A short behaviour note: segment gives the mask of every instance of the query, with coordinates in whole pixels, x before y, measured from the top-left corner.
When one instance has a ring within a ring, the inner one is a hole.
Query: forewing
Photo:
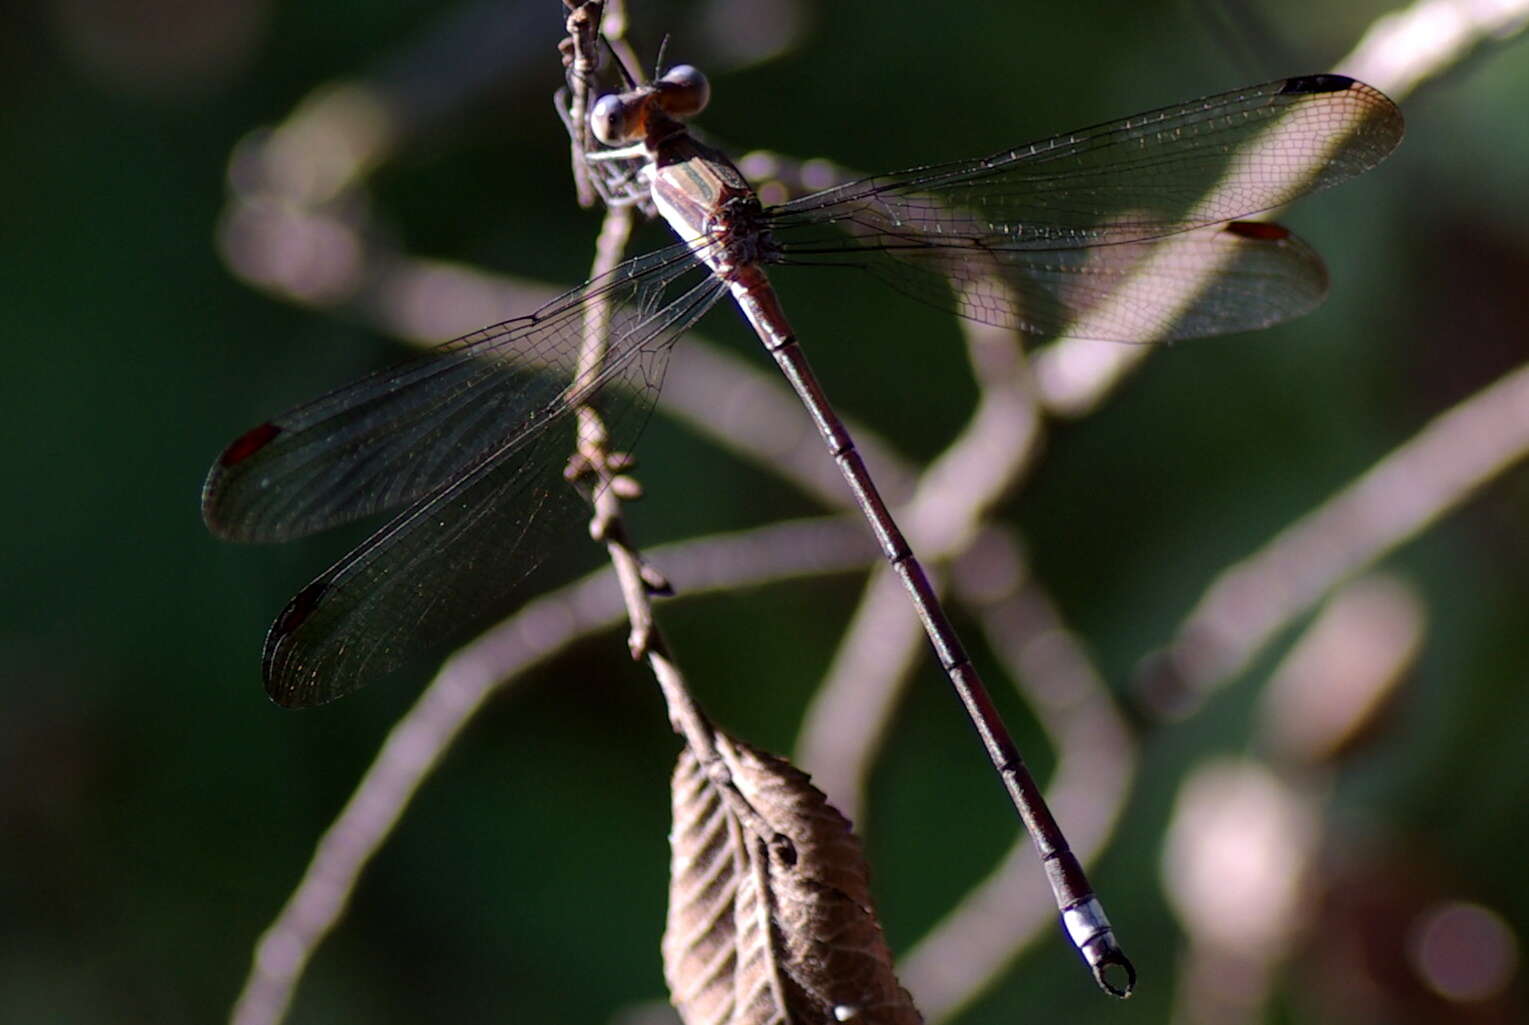
[[[278,618],[266,638],[263,662],[267,692],[275,702],[288,707],[322,705],[397,667],[421,651],[466,639],[515,608],[515,587],[581,519],[582,502],[562,472],[575,448],[573,405],[563,402],[548,408],[544,419],[389,523],[297,594]],[[627,449],[640,431],[656,395],[671,345],[718,299],[727,286],[705,274],[689,290],[612,341],[612,358],[596,385],[613,452]]]
[[[203,489],[203,516],[211,531],[225,538],[250,541],[283,541],[402,506],[461,476],[560,409],[591,382],[574,380],[580,344],[590,331],[604,331],[616,341],[610,359],[620,360],[622,340],[637,337],[636,327],[665,300],[706,275],[686,246],[675,245],[628,261],[608,273],[562,295],[533,314],[489,327],[446,343],[419,358],[366,376],[244,433],[224,450],[210,471]]]
[[[1186,337],[1266,326],[1310,309],[1326,278],[1315,253],[1280,228],[1217,226],[1344,181],[1378,164],[1401,139],[1402,116],[1392,102],[1368,85],[1341,76],[1320,75],[1272,82],[1086,129],[983,158],[875,176],[767,210],[766,221],[781,250],[781,262],[846,264],[871,270],[902,291],[979,320],[1041,334],[1058,332],[1127,341]],[[1154,303],[1153,290],[1189,278],[1211,282],[1222,268],[1228,276],[1192,303],[1173,296]],[[1138,283],[1132,310],[1101,308],[1127,280]],[[1294,280],[1300,294],[1281,300],[1274,291]],[[1158,240],[1179,240],[1171,253],[1155,258]]]

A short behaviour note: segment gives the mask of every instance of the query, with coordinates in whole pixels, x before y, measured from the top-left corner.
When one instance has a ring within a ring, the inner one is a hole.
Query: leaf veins
[[[705,767],[688,748],[681,756],[673,776],[670,903],[662,951],[671,999],[687,1025],[917,1025],[923,1020],[894,976],[890,952],[872,906],[863,851],[848,822],[802,772],[783,760],[716,733],[717,758]]]

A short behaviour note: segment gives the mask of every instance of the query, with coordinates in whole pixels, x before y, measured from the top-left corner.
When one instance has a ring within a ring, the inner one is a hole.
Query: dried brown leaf
[[[670,905],[662,950],[670,996],[686,1025],[915,1025],[923,1020],[893,974],[891,955],[873,910],[862,848],[850,825],[803,773],[781,759],[718,734],[714,739],[718,758],[707,770],[688,748],[681,756],[673,778]]]

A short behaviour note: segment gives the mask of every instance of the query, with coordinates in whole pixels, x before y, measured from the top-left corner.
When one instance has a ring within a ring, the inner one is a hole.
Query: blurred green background
[[[262,549],[217,543],[201,526],[197,493],[210,460],[238,431],[406,350],[351,321],[283,304],[234,280],[213,244],[231,148],[254,127],[279,121],[313,88],[338,77],[401,75],[428,92],[432,60],[458,65],[441,27],[459,18],[500,19],[525,59],[378,174],[375,213],[413,251],[569,285],[583,279],[598,218],[571,201],[564,133],[552,113],[561,13],[555,0],[455,8],[404,0],[305,3],[54,0],[1,12],[0,293],[4,297],[3,588],[0,606],[0,1021],[204,1023],[226,1015],[257,939],[418,681],[397,677],[321,711],[283,713],[262,696],[258,660],[262,631],[294,590],[345,549],[344,538]],[[1006,506],[1066,617],[1122,692],[1141,656],[1164,643],[1213,577],[1529,351],[1529,49],[1509,42],[1404,101],[1409,135],[1394,159],[1359,182],[1302,203],[1284,218],[1328,258],[1335,288],[1320,313],[1274,331],[1165,349],[1098,414],[1055,431],[1031,483]],[[663,993],[657,946],[665,906],[667,779],[677,748],[654,689],[615,631],[585,643],[492,703],[413,806],[299,991],[291,1022],[602,1022]],[[1329,67],[1386,6],[1359,2],[1264,5],[1274,38],[1229,35],[1197,4],[1127,0],[1065,4],[734,3],[640,3],[631,36],[647,60],[671,31],[670,56],[708,69],[715,97],[702,122],[718,140],[875,170],[965,156],[1241,84]],[[1428,635],[1396,705],[1334,777],[1327,814],[1416,890],[1487,905],[1519,929],[1529,916],[1528,838],[1529,476],[1517,469],[1387,563],[1425,602]],[[1138,790],[1095,880],[1144,979],[1126,1006],[1099,996],[1060,935],[1048,933],[961,1022],[1169,1020],[1180,937],[1158,880],[1164,828],[1183,775],[1204,757],[1242,752],[1269,657],[1186,724],[1145,729]],[[1010,814],[939,675],[924,667],[873,789],[872,878],[893,949],[906,949],[1012,840]],[[796,325],[835,401],[921,462],[964,423],[973,394],[957,327],[866,282],[796,270],[777,276]],[[706,706],[740,736],[784,752],[860,590],[855,577],[664,605],[660,618]],[[650,497],[633,514],[645,544],[819,511],[791,489],[657,418],[640,451]],[[1323,998],[1309,957],[1284,971],[1269,1021],[1508,1021],[1524,1007],[1520,977],[1486,1010],[1398,1000],[1384,964],[1357,984],[1369,1004]],[[1052,758],[1018,705],[1014,724],[1041,774]],[[704,329],[753,358],[730,312]],[[575,552],[561,572],[598,562]]]

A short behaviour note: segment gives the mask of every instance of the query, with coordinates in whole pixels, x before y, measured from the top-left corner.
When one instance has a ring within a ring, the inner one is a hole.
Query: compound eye
[[[640,126],[637,122],[640,104],[631,102],[620,95],[612,94],[600,98],[590,111],[589,122],[591,131],[598,140],[607,145],[615,146],[634,141],[640,132]]]
[[[709,83],[702,72],[690,65],[679,65],[672,68],[655,83],[663,110],[672,117],[688,117],[698,113],[705,107],[709,99]]]

